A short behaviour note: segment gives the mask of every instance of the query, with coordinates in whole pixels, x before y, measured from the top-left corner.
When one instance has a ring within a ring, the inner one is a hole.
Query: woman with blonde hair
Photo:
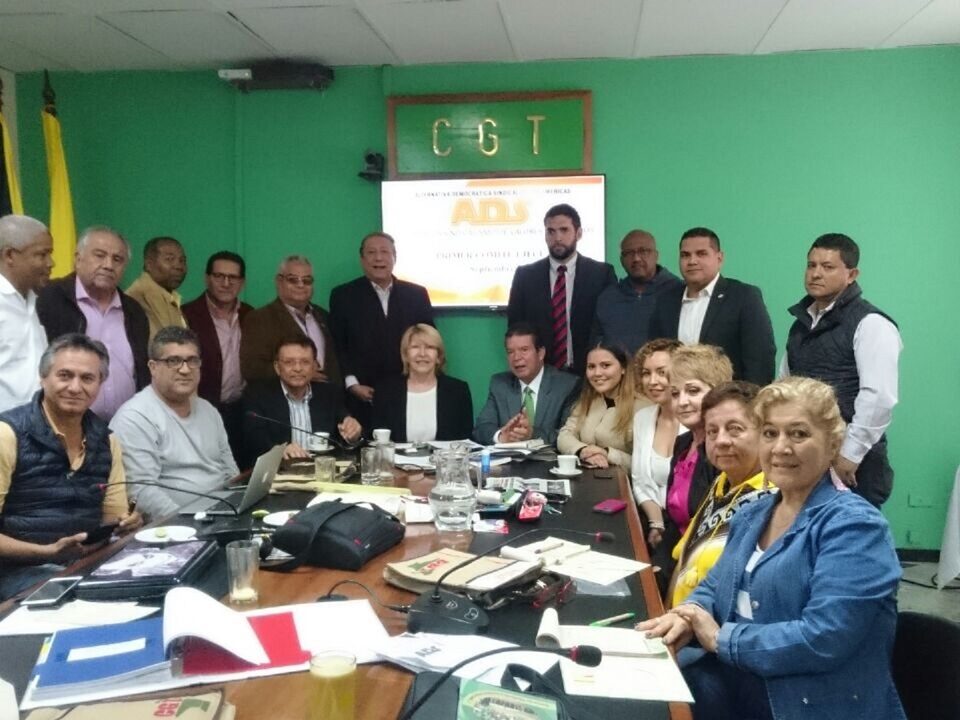
[[[599,468],[615,465],[627,468],[631,465],[632,425],[634,414],[644,404],[635,397],[634,380],[626,352],[618,346],[599,344],[587,354],[585,380],[579,398],[558,436],[557,447],[561,454],[576,454],[584,466]]]
[[[637,411],[633,423],[633,442],[631,477],[634,496],[646,520],[648,546],[657,546],[664,528],[663,510],[666,500],[666,487],[673,449],[677,436],[685,430],[673,414],[669,377],[670,356],[682,344],[677,340],[661,338],[647,342],[637,352],[633,361],[637,388],[641,394],[653,403]]]
[[[432,325],[414,324],[403,333],[400,347],[404,375],[386,379],[378,384],[374,392],[372,415],[372,428],[387,428],[391,430],[391,439],[397,442],[423,442],[435,440],[462,440],[470,437],[473,423],[472,400],[468,384],[445,374],[445,349],[441,335]]]
[[[695,720],[738,718],[870,718],[874,720],[904,720],[905,716],[890,671],[897,618],[896,595],[901,573],[889,527],[880,512],[861,497],[833,486],[829,472],[843,441],[845,428],[832,387],[815,379],[791,377],[761,389],[752,405],[760,427],[759,463],[766,477],[779,491],[740,509],[732,520],[725,550],[706,578],[684,602],[660,617],[640,623],[637,628],[683,651],[677,656],[695,701]]]

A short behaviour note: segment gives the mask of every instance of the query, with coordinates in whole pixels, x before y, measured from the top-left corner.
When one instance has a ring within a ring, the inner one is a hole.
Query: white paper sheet
[[[18,608],[0,623],[0,636],[43,634],[48,635],[63,629],[121,623],[140,619],[157,612],[158,608],[141,606],[134,602],[95,602],[80,600],[74,600],[54,609],[29,609],[25,607]]]
[[[677,665],[670,656],[655,658],[632,658],[607,655],[596,668],[581,667],[568,660],[561,660],[561,670],[566,692],[571,695],[665,701],[693,702],[692,696]]]
[[[308,502],[308,507],[327,501],[339,501],[352,504],[365,503],[375,505],[392,514],[398,515],[401,505],[401,495],[390,495],[379,493],[365,493],[361,492],[349,493],[342,493],[324,492],[318,494]]]

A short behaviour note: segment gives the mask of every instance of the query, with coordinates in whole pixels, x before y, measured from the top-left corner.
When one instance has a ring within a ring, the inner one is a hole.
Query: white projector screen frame
[[[581,215],[583,235],[578,245],[578,253],[603,261],[605,245],[604,175],[450,179],[383,181],[381,190],[383,230],[395,238],[397,246],[396,277],[426,286],[435,308],[499,308],[507,305],[510,287],[516,267],[544,257],[547,252],[544,237],[543,217],[550,207],[563,202],[572,205]]]

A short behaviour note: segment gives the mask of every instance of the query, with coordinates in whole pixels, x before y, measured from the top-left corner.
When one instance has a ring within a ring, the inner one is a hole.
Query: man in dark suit
[[[330,295],[330,327],[348,394],[348,404],[353,414],[366,426],[369,422],[374,388],[382,379],[401,374],[400,340],[406,328],[419,323],[433,325],[433,309],[426,289],[422,286],[395,278],[392,273],[396,260],[395,241],[388,233],[376,232],[366,236],[360,244],[360,260],[364,276],[334,288]]]
[[[196,334],[199,340],[203,368],[198,388],[198,395],[212,404],[220,412],[234,456],[240,457],[242,447],[240,398],[245,384],[240,371],[239,354],[241,335],[241,324],[252,307],[238,299],[245,285],[245,262],[239,254],[221,250],[207,260],[205,275],[206,290],[201,296],[182,306],[182,313],[188,325]]]
[[[341,387],[342,379],[332,337],[328,329],[329,317],[326,309],[311,303],[314,286],[314,278],[310,261],[306,257],[295,255],[286,258],[280,265],[275,280],[277,299],[265,306],[251,311],[243,322],[240,349],[240,365],[243,378],[246,382],[277,377],[274,367],[275,348],[281,339],[300,333],[310,338],[317,349],[317,362],[312,378],[313,382],[330,382],[338,391]]]
[[[771,321],[758,287],[720,276],[723,257],[718,236],[709,228],[697,227],[684,232],[680,244],[680,270],[686,285],[661,295],[651,323],[651,338],[675,338],[686,344],[702,343],[722,347],[733,365],[735,379],[752,382],[762,386],[770,383],[774,376],[776,350]]]
[[[617,282],[613,266],[579,255],[575,250],[582,235],[580,216],[572,206],[562,203],[549,209],[544,219],[546,242],[549,254],[547,258],[517,268],[512,283],[508,307],[508,326],[523,321],[531,323],[545,345],[547,363],[559,369],[570,369],[577,375],[583,374],[597,298],[604,288]]]
[[[348,443],[356,442],[361,437],[362,427],[340,405],[341,395],[331,383],[312,382],[316,359],[315,347],[309,338],[301,334],[280,340],[276,349],[274,364],[277,377],[268,380],[252,381],[243,392],[243,427],[245,463],[252,464],[255,458],[279,443],[289,443],[284,454],[284,458],[309,458],[310,433],[337,433]],[[274,420],[295,429],[254,417],[250,413]]]
[[[555,442],[560,428],[566,422],[579,380],[574,376],[544,364],[545,348],[530,323],[517,323],[509,328],[505,337],[505,345],[510,371],[494,374],[491,379],[488,398],[477,419],[473,435],[476,441],[485,445],[501,442],[514,442],[539,439],[551,444]]]
[[[110,357],[110,371],[91,407],[92,412],[108,422],[120,406],[152,381],[148,365],[149,321],[140,304],[120,290],[118,286],[130,257],[130,249],[126,240],[116,231],[105,226],[93,226],[84,231],[78,240],[74,264],[75,272],[48,284],[37,296],[37,313],[50,341],[69,333],[82,333],[105,344]]]

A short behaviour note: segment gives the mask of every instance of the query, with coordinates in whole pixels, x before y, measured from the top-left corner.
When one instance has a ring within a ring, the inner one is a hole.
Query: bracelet
[[[665,524],[662,522],[658,522],[650,521],[647,526],[652,530],[658,530],[662,532],[665,530]]]
[[[718,654],[719,648],[719,638],[721,629],[718,627],[714,635],[713,641],[714,643],[714,648],[713,652]]]

